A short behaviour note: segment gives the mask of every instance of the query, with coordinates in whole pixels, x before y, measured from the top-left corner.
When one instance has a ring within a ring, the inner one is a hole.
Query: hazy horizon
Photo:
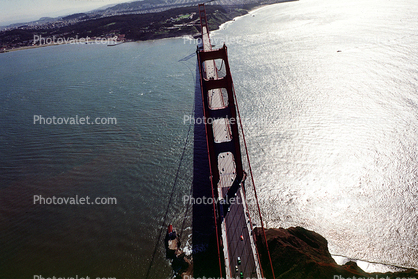
[[[17,1],[2,1],[0,4],[0,26],[6,26],[18,23],[24,23],[37,20],[43,17],[53,17],[64,16],[75,13],[83,12],[87,12],[92,10],[101,8],[107,5],[125,3],[134,1],[124,0],[21,0]]]

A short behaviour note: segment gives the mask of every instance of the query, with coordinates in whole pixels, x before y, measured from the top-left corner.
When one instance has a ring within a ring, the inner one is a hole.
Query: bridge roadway
[[[241,155],[239,149],[239,137],[236,120],[235,101],[231,92],[233,88],[231,78],[231,88],[206,88],[203,82],[202,95],[203,101],[206,108],[205,117],[214,121],[206,126],[209,156],[211,166],[212,187],[217,189],[217,196],[221,201],[218,207],[217,218],[221,233],[221,241],[225,271],[225,278],[262,278],[262,272],[252,231],[252,226],[248,209],[245,201],[244,184],[246,175],[242,169]],[[219,78],[216,62],[212,59],[202,61],[198,59],[201,63],[201,78],[209,83],[225,78]],[[202,52],[212,52],[212,47],[204,9],[199,4],[202,32]],[[228,75],[229,68],[228,61],[222,61],[228,66],[226,70]],[[227,91],[227,95],[222,94]]]

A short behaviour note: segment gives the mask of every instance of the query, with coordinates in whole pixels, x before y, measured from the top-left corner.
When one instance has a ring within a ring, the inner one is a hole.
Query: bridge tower
[[[215,217],[215,222],[220,275],[226,278],[264,278],[260,257],[257,247],[253,224],[250,212],[253,212],[247,202],[246,180],[249,175],[253,186],[253,196],[259,216],[260,225],[265,236],[263,224],[256,193],[242,126],[241,122],[228,59],[227,48],[224,44],[220,49],[212,49],[209,33],[208,21],[204,4],[199,4],[199,13],[201,29],[201,44],[197,52],[203,108],[203,114],[205,121],[206,140],[208,153],[212,198],[218,202],[213,204],[213,213]],[[246,154],[246,170],[250,172],[248,176],[244,168],[242,152],[244,149]]]

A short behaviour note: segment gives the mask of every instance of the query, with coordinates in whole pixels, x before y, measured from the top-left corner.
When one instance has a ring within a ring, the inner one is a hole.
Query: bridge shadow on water
[[[193,229],[192,233],[193,253],[194,277],[219,277],[219,263],[217,251],[217,246],[215,224],[212,204],[200,204],[194,203],[193,208]],[[210,176],[209,167],[205,127],[203,123],[199,124],[194,124],[194,141],[193,172],[193,197],[196,199],[206,197],[206,199],[212,196],[212,192],[209,177]],[[196,64],[195,104],[195,119],[203,119],[203,111],[202,96],[200,86],[200,78],[198,65]]]

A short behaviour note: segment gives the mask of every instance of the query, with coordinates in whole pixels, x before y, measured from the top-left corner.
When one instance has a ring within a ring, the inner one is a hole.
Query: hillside
[[[117,37],[119,41],[126,41],[149,40],[188,35],[194,35],[199,32],[200,27],[197,4],[192,6],[175,8],[158,12],[135,14],[128,14],[95,18],[91,19],[90,15],[83,13],[75,14],[62,18],[62,21],[36,26],[25,25],[14,29],[0,32],[0,51],[4,52],[13,49],[23,47],[29,47],[41,44],[45,45],[45,39],[42,43],[37,38],[49,38],[49,41],[74,41],[75,39],[96,38],[108,39]],[[246,14],[250,10],[261,5],[279,2],[283,2],[283,0],[274,0],[265,3],[255,2],[248,4],[242,4],[233,6],[207,5],[206,8],[208,19],[209,27],[212,31],[218,29],[221,24],[234,18]],[[117,11],[133,9],[132,4],[121,4],[101,12]]]

